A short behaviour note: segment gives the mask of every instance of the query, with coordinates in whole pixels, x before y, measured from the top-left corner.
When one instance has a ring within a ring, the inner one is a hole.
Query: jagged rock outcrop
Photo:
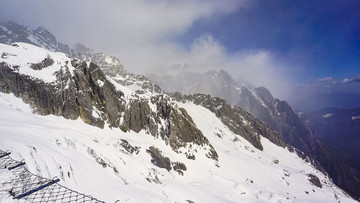
[[[120,126],[120,127],[124,132],[131,130],[138,132],[145,130],[155,137],[160,137],[176,151],[182,147],[186,147],[190,144],[195,144],[201,146],[208,145],[210,148],[209,155],[212,159],[217,160],[218,156],[216,152],[211,145],[208,140],[196,126],[191,118],[187,113],[185,109],[176,107],[169,97],[161,93],[160,95],[152,97],[150,101],[142,99],[131,101],[128,107],[124,112]],[[150,102],[156,108],[156,112],[152,110],[147,102]]]
[[[120,98],[122,93],[114,90],[113,85],[109,82],[100,87],[95,83],[93,78],[105,78],[102,74],[96,71],[97,66],[91,63],[89,68],[85,63],[80,63],[72,61],[76,68],[73,76],[70,72],[68,67],[63,67],[57,73],[57,83],[53,84],[46,83],[40,80],[34,80],[28,76],[20,74],[15,71],[5,63],[0,63],[0,91],[8,93],[12,92],[17,96],[22,98],[25,102],[30,104],[36,113],[43,115],[53,114],[59,116],[63,116],[68,119],[75,119],[79,117],[86,123],[100,127],[104,127],[105,114],[108,118],[109,124],[113,125],[112,121],[116,120],[113,110],[121,111],[121,100],[114,98]],[[93,117],[93,106],[98,109],[103,109],[104,114],[100,114],[98,118]]]
[[[148,149],[146,150],[150,155],[152,159],[151,160],[152,163],[160,168],[164,168],[168,171],[172,170],[172,169],[177,172],[178,172],[179,175],[183,175],[184,173],[187,169],[184,163],[178,162],[172,162],[169,157],[164,156],[160,149],[157,148],[153,146],[152,146]]]

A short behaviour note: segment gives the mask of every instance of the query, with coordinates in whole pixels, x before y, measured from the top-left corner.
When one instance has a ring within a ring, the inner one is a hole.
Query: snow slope
[[[56,79],[55,72],[66,66],[70,68],[70,72],[73,72],[74,68],[71,64],[71,59],[63,53],[59,52],[51,52],[37,46],[25,43],[15,43],[11,45],[0,44],[1,56],[0,61],[6,63],[16,70],[21,74],[28,75],[35,79],[39,79],[47,83],[53,83]],[[33,64],[40,63],[48,57],[49,57],[55,61],[51,66],[41,70],[42,71],[32,69],[31,66]]]
[[[352,201],[326,177],[294,154],[269,142],[264,137],[262,141],[265,151],[257,150],[241,137],[235,135],[226,127],[207,109],[190,103],[178,103],[178,105],[186,108],[201,131],[202,130],[219,154],[219,168],[215,165],[213,160],[200,156],[195,160],[190,160],[178,155],[161,141],[145,133],[124,133],[118,129],[101,129],[84,124],[81,120],[73,121],[54,116],[41,116],[32,114],[30,108],[19,99],[10,94],[0,93],[0,149],[12,151],[12,157],[19,160],[24,159],[30,171],[48,178],[59,177],[63,185],[112,203],[117,200],[132,202],[185,202],[189,200],[196,202],[330,202],[336,202],[335,194],[343,203]],[[184,162],[187,168],[182,177],[176,172],[158,168],[151,164],[150,155],[146,153],[146,149],[151,146],[155,146],[162,150],[164,154],[174,160]],[[142,147],[137,155],[132,155],[125,151],[119,144],[120,139],[126,139],[131,145]],[[320,178],[323,187],[319,188],[311,184],[308,180],[307,173],[312,173]],[[150,183],[145,178],[158,178],[160,184]],[[104,159],[110,166],[104,167],[95,160]],[[0,197],[7,197],[7,193],[1,192]],[[221,134],[219,138],[215,133]],[[277,165],[274,160],[279,160]],[[2,168],[1,174],[5,173]]]

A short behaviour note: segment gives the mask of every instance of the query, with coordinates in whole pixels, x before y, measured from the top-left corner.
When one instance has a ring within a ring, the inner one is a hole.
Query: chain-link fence
[[[9,170],[12,174],[10,178],[6,181],[0,180],[4,187],[9,189],[5,190],[15,199],[21,199],[31,203],[34,202],[52,202],[56,203],[65,202],[78,203],[88,202],[92,203],[99,202],[104,202],[97,199],[87,195],[77,192],[59,184],[58,182],[61,181],[57,178],[51,179],[44,178],[34,174],[29,171],[26,167],[25,162],[15,160],[10,157],[11,152],[5,152],[0,149],[0,170]]]

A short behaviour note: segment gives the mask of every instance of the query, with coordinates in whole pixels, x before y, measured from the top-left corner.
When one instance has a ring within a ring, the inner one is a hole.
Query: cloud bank
[[[96,50],[117,56],[127,68],[136,73],[144,73],[166,68],[176,64],[188,64],[200,71],[204,70],[224,68],[229,58],[224,47],[212,37],[211,33],[206,33],[193,39],[193,43],[189,46],[176,42],[175,38],[185,33],[198,21],[206,19],[211,19],[215,16],[223,16],[236,11],[248,3],[244,0],[226,0],[222,1],[212,0],[110,0],[101,1],[93,0],[65,0],[61,1],[49,0],[2,0],[0,8],[0,19],[5,20],[13,20],[22,24],[35,28],[39,26],[43,26],[55,34],[59,41],[71,44],[79,42]]]
[[[96,50],[118,57],[128,71],[140,74],[156,73],[161,74],[167,73],[174,66],[186,67],[192,71],[204,72],[215,69],[225,69],[235,78],[240,77],[244,78],[257,86],[265,86],[277,97],[288,100],[294,90],[294,82],[296,75],[293,71],[295,65],[288,63],[272,50],[260,49],[238,49],[242,51],[228,50],[211,32],[205,31],[189,40],[189,45],[178,41],[178,36],[185,36],[196,23],[202,21],[212,21],[238,12],[242,12],[252,5],[254,1],[244,0],[133,0],[64,0],[60,1],[52,0],[0,0],[0,20],[12,20],[33,28],[43,26],[55,35],[59,41],[71,44],[79,42]],[[345,81],[347,82],[356,81],[353,77]],[[330,77],[322,80],[331,81]]]

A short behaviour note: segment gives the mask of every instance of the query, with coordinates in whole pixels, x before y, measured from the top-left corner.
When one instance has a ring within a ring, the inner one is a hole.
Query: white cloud
[[[214,16],[225,15],[235,11],[241,6],[246,6],[248,0],[130,0],[106,0],[102,1],[92,0],[65,0],[61,1],[49,0],[16,1],[10,0],[4,0],[7,9],[0,9],[0,18],[4,19],[9,18],[18,22],[32,27],[43,26],[50,30],[61,42],[72,43],[79,42],[98,50],[119,57],[126,69],[132,72],[145,74],[154,71],[162,72],[175,64],[187,64],[194,70],[202,72],[213,69],[224,69],[232,73],[234,77],[239,76],[245,78],[257,86],[266,86],[277,96],[281,97],[284,93],[287,82],[274,58],[270,52],[265,50],[257,50],[250,52],[244,52],[228,55],[224,46],[212,37],[211,33],[205,34],[194,40],[193,44],[188,48],[173,41],[175,37],[187,32],[190,27],[197,21],[203,19],[210,19]]]
[[[206,1],[202,0],[106,0],[102,1],[94,0],[64,0],[60,1],[48,0],[16,1],[10,0],[4,0],[0,15],[3,19],[9,17],[26,25],[39,26],[43,26],[54,32],[61,40],[73,42],[81,41],[91,45],[98,49],[108,49],[115,50],[124,46],[138,46],[144,44],[151,44],[161,42],[186,31],[196,21],[204,18],[208,18],[216,14],[226,14],[235,10],[244,1],[232,0],[219,1],[215,0]]]
[[[276,61],[275,57],[269,51],[263,50],[256,50],[248,52],[241,52],[230,55],[226,53],[226,48],[214,38],[211,34],[207,33],[194,40],[189,50],[177,44],[162,44],[161,48],[157,49],[151,56],[157,55],[152,59],[148,59],[152,64],[147,64],[147,67],[159,67],[147,70],[150,72],[154,72],[160,75],[169,73],[174,64],[178,64],[181,66],[187,66],[188,70],[199,72],[204,72],[210,70],[215,70],[224,69],[230,73],[235,79],[239,77],[245,78],[256,86],[265,86],[272,92],[274,96],[281,98],[285,98],[291,90],[290,80],[283,71],[284,67],[281,63]]]
[[[344,83],[347,83],[360,82],[360,75],[358,76],[356,76],[350,79],[351,78],[345,78],[340,82]]]
[[[207,47],[197,48],[203,45],[213,49],[213,44],[208,45],[199,41],[193,45],[189,54],[183,45],[172,42],[173,38],[186,32],[198,20],[211,18],[215,15],[225,15],[234,11],[244,4],[246,0],[225,0],[221,1],[215,0],[106,0],[102,1],[94,0],[65,0],[61,1],[49,0],[15,1],[11,0],[4,0],[0,8],[0,18],[14,20],[25,25],[29,25],[33,27],[44,26],[57,36],[59,41],[71,44],[79,42],[98,50],[106,52],[119,57],[125,65],[136,72],[143,72],[148,68],[159,68],[165,65],[169,65],[173,61],[184,61],[189,60],[198,63],[211,52],[201,52]],[[204,57],[192,57],[191,52],[200,54]]]
[[[208,71],[207,70],[224,68],[227,62],[227,57],[225,53],[225,48],[220,44],[209,34],[205,34],[194,40],[194,41],[188,50],[182,45],[169,41],[162,42],[157,44],[144,46],[140,49],[136,50],[136,54],[130,54],[134,51],[118,53],[124,59],[123,62],[126,67],[144,67],[140,70],[144,73],[156,72],[160,75],[169,73],[170,72],[169,68],[175,64],[186,65],[193,71],[200,72]],[[130,63],[126,64],[128,60]]]
[[[320,82],[332,82],[334,80],[333,77],[324,77],[322,78],[318,78],[317,81]]]
[[[274,54],[267,50],[255,50],[253,51],[241,52],[234,55],[229,58],[229,69],[234,75],[238,75],[254,84],[256,86],[263,86],[269,89],[272,94],[276,97],[282,99],[287,98],[293,87],[292,88],[291,82],[292,78],[290,78],[288,73],[284,72],[289,68],[287,64],[282,64],[282,62],[276,58]]]

